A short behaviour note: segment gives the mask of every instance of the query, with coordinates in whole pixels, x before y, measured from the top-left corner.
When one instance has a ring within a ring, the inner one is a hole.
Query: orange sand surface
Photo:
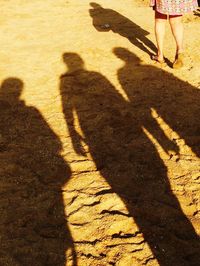
[[[156,52],[154,32],[154,15],[147,1],[121,0],[100,0],[93,2],[86,0],[33,0],[1,0],[0,33],[1,46],[0,53],[0,231],[0,265],[5,266],[77,266],[102,266],[106,265],[127,266],[195,266],[200,265],[200,76],[200,40],[199,36],[200,12],[184,17],[185,41],[184,68],[174,71],[171,66],[175,56],[175,44],[168,24],[166,29],[165,56],[167,60],[167,68],[162,68],[150,60],[150,55]]]

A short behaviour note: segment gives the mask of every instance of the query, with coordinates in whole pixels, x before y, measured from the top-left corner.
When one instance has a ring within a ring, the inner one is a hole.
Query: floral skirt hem
[[[173,15],[182,15],[184,14],[191,13],[197,9],[198,7],[198,5],[197,0],[176,0],[176,2],[174,5],[173,1],[169,0],[150,0],[150,6],[154,8],[153,9],[162,14]]]

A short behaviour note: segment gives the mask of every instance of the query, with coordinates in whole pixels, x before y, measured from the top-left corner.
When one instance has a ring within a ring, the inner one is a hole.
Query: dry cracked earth
[[[48,0],[44,1],[36,0],[1,0],[0,33],[1,44],[0,57],[0,266],[101,266],[105,265],[128,266],[200,266],[200,94],[199,11],[184,18],[185,36],[185,66],[179,70],[173,70],[171,66],[174,58],[175,46],[168,24],[166,33],[165,52],[168,66],[162,69],[151,61],[150,55],[156,51],[153,29],[153,12],[148,6],[147,1],[121,0],[97,0],[93,2],[86,0]]]

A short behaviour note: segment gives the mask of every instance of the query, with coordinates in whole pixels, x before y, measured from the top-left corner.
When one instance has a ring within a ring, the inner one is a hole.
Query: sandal
[[[154,62],[155,61],[156,64],[160,65],[160,67],[166,67],[167,65],[164,59],[163,60],[159,60],[157,55],[152,55],[151,58]]]
[[[177,55],[176,53],[174,64],[173,62],[173,67],[174,69],[178,69],[182,68],[184,64],[183,61],[184,57],[183,53],[178,53]]]

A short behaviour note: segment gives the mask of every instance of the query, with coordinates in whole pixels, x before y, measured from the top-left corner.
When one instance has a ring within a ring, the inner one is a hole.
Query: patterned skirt
[[[197,0],[150,0],[150,6],[153,7],[154,7],[154,9],[160,13],[164,14],[173,15],[181,15],[192,12],[193,11],[197,9],[198,5]]]

